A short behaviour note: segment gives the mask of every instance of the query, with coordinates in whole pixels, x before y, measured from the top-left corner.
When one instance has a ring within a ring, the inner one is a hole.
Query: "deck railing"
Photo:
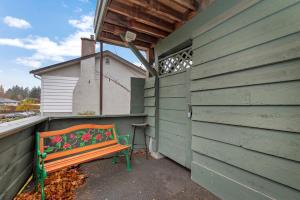
[[[55,130],[62,129],[73,125],[82,124],[115,124],[120,134],[131,134],[132,132],[131,124],[145,122],[146,114],[132,114],[130,115],[118,115],[96,116],[73,116],[51,117],[43,117],[39,116],[31,117],[6,123],[0,124],[0,199],[12,199],[18,192],[33,172],[34,156],[34,135],[36,131]],[[142,139],[142,134],[137,134],[137,142]]]

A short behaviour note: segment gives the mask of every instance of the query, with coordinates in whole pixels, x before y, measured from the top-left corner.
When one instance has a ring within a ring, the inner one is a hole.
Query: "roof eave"
[[[106,9],[107,11],[107,7],[109,4],[110,0],[98,0],[97,2],[97,6],[95,16],[96,16],[94,20],[94,30],[96,37],[97,40],[97,37],[101,31],[101,26],[103,22],[103,19],[105,15]]]

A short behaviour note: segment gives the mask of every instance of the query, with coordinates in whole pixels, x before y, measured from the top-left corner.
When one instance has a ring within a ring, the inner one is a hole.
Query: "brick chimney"
[[[96,53],[95,52],[96,42],[94,38],[94,35],[91,35],[90,38],[81,38],[81,56],[86,56],[92,54]]]

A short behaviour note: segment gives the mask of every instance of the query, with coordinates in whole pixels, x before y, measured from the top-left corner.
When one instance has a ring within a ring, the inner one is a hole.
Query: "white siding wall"
[[[49,76],[42,76],[42,84],[41,105],[41,113],[72,113],[72,104],[73,92],[76,84],[78,80],[78,78],[74,77],[69,77]]]

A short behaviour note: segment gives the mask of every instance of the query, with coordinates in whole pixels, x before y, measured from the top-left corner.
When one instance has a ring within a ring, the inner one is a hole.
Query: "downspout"
[[[103,43],[104,42],[100,41],[100,103],[99,101],[100,105],[100,115],[102,115],[103,109]]]

